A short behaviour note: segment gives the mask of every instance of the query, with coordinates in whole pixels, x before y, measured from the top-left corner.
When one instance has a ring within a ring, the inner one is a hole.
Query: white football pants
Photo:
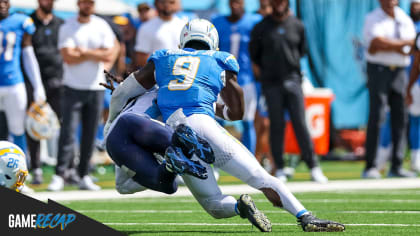
[[[10,86],[6,86],[0,87],[0,110],[5,112],[8,128],[10,133],[17,136],[23,135],[25,131],[24,122],[26,115],[27,98],[26,89],[24,83],[20,83],[15,85]]]
[[[249,185],[257,189],[268,188],[275,192],[280,198],[282,204],[285,209],[295,216],[301,211],[305,209],[303,206],[280,180],[272,176],[264,170],[253,155],[237,140],[233,137],[212,118],[210,116],[202,114],[195,114],[186,118],[187,124],[201,136],[209,142],[214,151],[216,159],[214,166],[217,167],[238,178]],[[211,166],[201,161],[202,164],[207,167],[208,175],[208,179],[203,180],[187,175],[183,176],[184,181],[196,199],[209,214],[216,218],[225,218],[237,215],[235,211],[235,205],[237,201],[234,197],[223,195],[215,180]]]

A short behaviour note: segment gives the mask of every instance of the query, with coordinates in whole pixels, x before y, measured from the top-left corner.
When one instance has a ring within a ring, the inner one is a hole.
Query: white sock
[[[411,165],[412,169],[416,171],[420,171],[420,150],[418,149],[412,149],[411,152]]]
[[[378,148],[377,155],[375,160],[377,168],[380,171],[385,169],[388,160],[389,160],[391,152],[391,146],[383,147],[384,146],[379,146]]]

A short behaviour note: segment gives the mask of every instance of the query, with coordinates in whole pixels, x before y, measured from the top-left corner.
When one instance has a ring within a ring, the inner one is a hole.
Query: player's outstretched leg
[[[175,147],[169,146],[171,147],[168,147],[165,154],[166,164],[167,169],[175,173],[180,175],[187,174],[194,176],[201,179],[207,179],[207,176],[208,177],[206,168],[199,163],[198,161],[194,161],[187,158],[179,147]]]
[[[239,212],[241,218],[246,218],[255,226],[262,232],[271,232],[272,228],[270,220],[261,212],[256,207],[254,202],[250,196],[246,194],[242,194],[238,200],[237,204],[237,208]]]
[[[214,153],[211,147],[207,141],[199,136],[198,134],[189,127],[183,124],[179,124],[176,128],[174,133],[172,137],[172,144],[177,147],[181,148],[184,154],[191,160],[193,153],[200,159],[209,164],[214,163],[215,159]]]
[[[319,219],[313,215],[311,215],[313,214],[309,212],[298,218],[298,222],[302,227],[303,230],[307,232],[340,232],[345,231],[345,227],[343,224],[336,222],[328,220]]]

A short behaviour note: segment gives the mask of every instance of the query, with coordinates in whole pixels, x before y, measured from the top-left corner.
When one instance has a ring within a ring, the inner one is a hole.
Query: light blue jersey
[[[232,23],[228,20],[227,16],[221,16],[215,17],[212,21],[216,28],[218,32],[219,36],[219,49],[222,51],[230,52],[237,58],[239,65],[241,69],[238,75],[238,83],[242,86],[254,81],[252,66],[249,53],[248,46],[250,39],[250,34],[255,24],[262,20],[262,16],[258,14],[250,14],[246,13],[238,22]]]
[[[187,49],[183,50],[180,49],[176,50],[159,50],[153,53],[149,59],[153,61],[155,65],[155,75],[157,84],[159,87],[157,102],[162,114],[163,120],[166,121],[171,114],[181,107],[187,117],[193,114],[206,114],[214,118],[214,105],[220,92],[224,86],[225,82],[225,71],[231,71],[235,73],[239,72],[239,66],[234,56],[225,52],[204,50],[196,51],[192,49]]]
[[[8,86],[17,84],[23,82],[23,76],[20,65],[21,51],[22,50],[21,46],[23,37],[25,33],[32,35],[35,31],[35,27],[31,18],[23,14],[15,13],[0,21],[0,86]]]

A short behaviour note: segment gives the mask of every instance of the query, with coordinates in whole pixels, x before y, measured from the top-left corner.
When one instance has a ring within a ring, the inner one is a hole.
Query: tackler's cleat
[[[209,164],[214,163],[215,159],[214,153],[210,145],[206,140],[202,138],[194,131],[186,125],[180,123],[176,128],[174,133],[172,137],[172,142],[174,146],[181,148],[184,153],[190,160],[194,154],[200,159]]]
[[[328,220],[319,219],[310,213],[299,217],[298,222],[302,227],[302,229],[306,232],[341,232],[345,231],[345,227],[343,224],[336,222]]]
[[[272,230],[272,226],[270,220],[261,212],[257,209],[254,202],[250,196],[246,194],[242,194],[238,200],[237,205],[240,215],[241,218],[246,218],[255,226],[262,232],[271,232]]]
[[[193,161],[187,158],[182,152],[180,148],[172,146],[168,147],[165,154],[166,166],[169,170],[177,174],[182,175],[186,174],[202,179],[207,179],[208,175],[206,168],[203,166],[197,161]]]

